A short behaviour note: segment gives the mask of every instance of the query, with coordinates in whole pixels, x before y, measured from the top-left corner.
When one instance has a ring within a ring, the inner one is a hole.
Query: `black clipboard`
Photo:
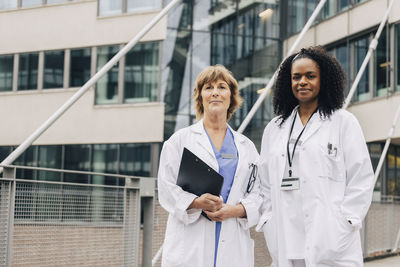
[[[220,195],[224,179],[222,175],[221,175],[199,158],[196,155],[186,148],[184,148],[180,165],[177,181],[177,185],[181,187],[185,191],[200,196],[205,193],[209,193],[218,196]],[[205,213],[201,213],[208,219]]]

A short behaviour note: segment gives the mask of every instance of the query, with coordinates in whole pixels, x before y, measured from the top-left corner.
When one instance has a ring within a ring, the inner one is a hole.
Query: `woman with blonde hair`
[[[257,223],[259,216],[258,211],[261,201],[255,164],[258,159],[258,154],[254,145],[249,139],[233,130],[227,123],[241,103],[237,82],[231,73],[223,65],[209,66],[199,74],[196,80],[193,97],[195,104],[198,122],[175,133],[165,142],[161,153],[158,177],[159,200],[162,207],[169,212],[162,259],[162,267],[174,266],[209,267],[235,266],[239,267],[254,266],[254,244],[249,232],[249,228]],[[212,195],[207,193],[199,196],[185,191],[176,184],[181,159],[184,147],[189,150],[224,177],[221,196]],[[203,211],[208,218],[200,215]]]

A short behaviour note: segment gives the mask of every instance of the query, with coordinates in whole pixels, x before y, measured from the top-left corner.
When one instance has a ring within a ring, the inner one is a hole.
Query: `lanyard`
[[[289,145],[290,141],[290,139],[294,126],[296,118],[298,111],[295,113],[291,127],[287,143],[287,155],[289,167],[289,177],[293,176],[292,175],[292,170],[291,170],[293,162],[295,152],[297,144],[305,129],[308,123],[314,114],[315,113],[316,113],[318,109],[319,108],[315,109],[311,116],[308,119],[305,125],[302,130],[298,136],[296,140],[293,148],[292,155],[290,155]]]

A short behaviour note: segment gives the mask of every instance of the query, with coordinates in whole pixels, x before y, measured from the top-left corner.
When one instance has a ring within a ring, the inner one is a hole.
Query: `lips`
[[[300,89],[296,89],[297,92],[304,92],[313,91],[310,89],[306,88],[302,88]]]

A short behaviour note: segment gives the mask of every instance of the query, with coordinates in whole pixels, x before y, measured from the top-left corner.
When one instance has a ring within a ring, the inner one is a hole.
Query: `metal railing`
[[[155,179],[99,173],[61,170],[18,166],[4,166],[3,176],[0,180],[0,266],[41,266],[140,266],[151,266],[152,240],[154,213]],[[56,172],[107,178],[112,183],[119,179],[122,185],[109,185],[74,183],[42,180],[39,175],[38,180],[20,179],[16,175],[18,170],[24,169],[37,170],[44,175],[48,172]],[[141,210],[143,210],[143,236],[142,255],[139,255],[141,223]]]

